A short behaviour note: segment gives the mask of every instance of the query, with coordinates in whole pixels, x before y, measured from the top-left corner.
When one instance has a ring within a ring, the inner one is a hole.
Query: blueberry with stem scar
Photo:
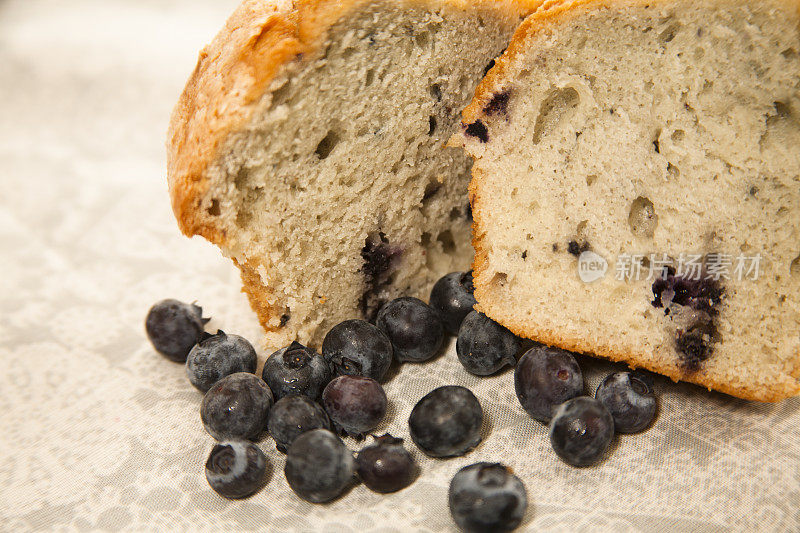
[[[290,346],[280,349],[269,356],[262,370],[262,377],[275,395],[276,399],[280,399],[290,394],[303,394],[314,400],[318,400],[321,393],[331,378],[331,371],[329,366],[321,355],[297,342],[292,342]]]
[[[191,383],[199,390],[204,393],[215,383],[224,377],[237,372],[255,373],[257,356],[253,347],[245,338],[235,335],[228,335],[220,330],[214,335],[204,334],[200,342],[193,347],[186,360],[186,372]]]
[[[206,478],[211,488],[223,497],[233,499],[243,498],[252,495],[262,486],[268,462],[265,455],[254,443],[245,441],[229,441],[220,443],[214,446],[206,463],[205,470]]]
[[[410,485],[413,481],[416,474],[416,465],[412,456],[402,445],[403,439],[393,437],[388,434],[378,437],[374,437],[375,443],[364,448],[358,453],[356,459],[357,473],[366,486],[375,492],[386,493],[398,491]]]

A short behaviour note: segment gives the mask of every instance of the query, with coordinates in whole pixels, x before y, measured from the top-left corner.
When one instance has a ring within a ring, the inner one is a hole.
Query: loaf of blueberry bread
[[[344,319],[374,316],[382,302],[401,295],[422,296],[444,272],[467,269],[474,256],[470,242],[471,214],[467,199],[471,160],[462,150],[442,147],[459,126],[459,117],[492,60],[504,49],[517,26],[540,2],[524,0],[309,0],[283,1],[249,0],[242,3],[213,42],[203,52],[173,114],[168,139],[168,176],[174,212],[184,233],[202,236],[219,246],[241,269],[244,289],[268,334],[268,344],[276,347],[294,339],[317,346],[328,329]]]
[[[798,394],[800,371],[800,3],[796,0],[582,0],[546,5],[521,25],[506,52],[482,82],[451,145],[463,145],[475,160],[470,195],[474,215],[475,291],[479,309],[517,334],[548,344],[624,362],[747,399],[774,401]]]

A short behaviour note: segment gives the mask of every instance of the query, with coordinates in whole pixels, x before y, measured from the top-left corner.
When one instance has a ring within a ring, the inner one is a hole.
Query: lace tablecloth
[[[259,327],[240,290],[236,271],[209,243],[182,238],[172,217],[166,192],[164,142],[169,112],[193,66],[200,46],[211,38],[235,4],[232,0],[137,0],[80,1],[0,0],[0,362],[0,531],[84,530],[453,531],[446,498],[449,479],[463,465],[482,460],[506,462],[526,482],[530,504],[522,529],[542,531],[798,531],[800,527],[800,398],[773,405],[751,403],[658,379],[660,417],[645,434],[619,437],[609,458],[599,466],[577,470],[561,463],[551,451],[545,428],[527,417],[516,402],[511,371],[484,380],[467,374],[457,362],[452,342],[446,354],[424,366],[406,365],[386,386],[391,408],[382,429],[408,438],[407,415],[417,399],[439,384],[462,384],[474,390],[488,415],[483,443],[466,457],[448,460],[426,459],[408,442],[423,471],[412,487],[392,495],[376,495],[360,485],[329,505],[312,505],[295,497],[282,477],[283,458],[268,439],[260,443],[273,468],[266,488],[250,499],[232,502],[218,497],[204,481],[203,464],[212,444],[199,419],[200,394],[186,381],[183,368],[155,354],[144,335],[142,322],[151,303],[166,297],[199,302],[214,319],[209,325],[259,341]],[[591,387],[615,366],[582,357]]]

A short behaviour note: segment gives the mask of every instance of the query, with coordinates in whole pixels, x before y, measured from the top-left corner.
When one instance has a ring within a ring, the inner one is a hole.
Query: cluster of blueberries
[[[572,353],[535,344],[516,362],[523,342],[511,332],[474,309],[472,272],[447,274],[434,285],[428,305],[419,299],[406,297],[392,300],[381,307],[374,324],[361,320],[347,320],[330,329],[323,342],[320,354],[296,341],[269,356],[259,378],[256,374],[257,353],[245,338],[220,332],[208,334],[200,306],[165,299],[151,307],[146,319],[146,332],[157,351],[175,362],[184,362],[189,381],[204,394],[200,415],[206,431],[217,440],[206,463],[206,477],[211,487],[225,498],[243,498],[262,487],[268,459],[254,442],[266,430],[286,457],[284,472],[288,484],[299,497],[318,504],[339,497],[352,483],[356,474],[367,487],[379,493],[394,492],[410,485],[419,474],[416,463],[399,438],[384,434],[354,455],[337,435],[348,435],[360,440],[379,425],[387,410],[387,398],[381,383],[393,361],[424,362],[440,352],[446,333],[457,335],[457,357],[466,370],[483,377],[515,364],[515,390],[521,404],[532,417],[550,425],[550,441],[559,458],[574,466],[586,466],[601,460],[616,432],[633,433],[648,427],[655,415],[656,401],[649,376],[635,372],[617,372],[605,378],[594,398],[583,396],[583,375]],[[461,469],[450,482],[449,503],[454,520],[464,531],[511,531],[520,523],[528,503],[523,483],[507,467],[497,463],[477,463]],[[428,393],[414,407],[408,420],[411,439],[428,457],[460,457],[479,445],[484,412],[474,393],[461,386],[442,386]]]

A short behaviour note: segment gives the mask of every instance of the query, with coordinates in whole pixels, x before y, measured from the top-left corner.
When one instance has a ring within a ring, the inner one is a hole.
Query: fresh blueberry
[[[302,434],[294,441],[288,451],[284,471],[287,482],[294,492],[303,499],[313,503],[321,503],[329,501],[340,495],[354,481],[355,463],[352,453],[336,435],[325,429],[315,429]]]
[[[324,338],[322,346],[322,353],[325,359],[331,366],[336,375],[362,375],[378,381],[382,381],[391,364],[393,351],[391,342],[385,334],[375,326],[363,320],[347,320],[333,327]]]
[[[257,355],[252,345],[245,339],[236,335],[228,335],[220,330],[214,335],[205,333],[201,341],[192,348],[186,360],[186,370],[189,380],[196,388],[205,393],[215,383],[224,377],[233,373],[242,372],[254,373],[256,369]]]
[[[271,389],[278,400],[289,394],[303,394],[316,401],[331,378],[331,372],[329,366],[321,355],[297,342],[292,342],[289,346],[281,349],[272,354],[265,363],[262,372],[262,376]]]
[[[537,346],[527,351],[519,361],[515,370],[515,386],[516,394],[523,408],[534,418],[544,423],[549,421],[555,409],[563,402],[582,394],[584,385],[582,373],[573,355],[563,350],[542,346]]]
[[[459,331],[456,345],[456,349],[459,360],[467,371],[478,376],[487,376],[495,373],[507,365],[513,367],[516,363],[515,357],[521,346],[520,339],[507,329],[492,320],[483,314],[476,311],[471,311],[464,320]]]
[[[613,418],[606,408],[594,398],[583,396],[579,396],[564,403],[557,408],[550,423],[549,429],[550,441],[555,452],[563,461],[573,466],[581,467],[591,465],[600,460],[608,448],[614,436],[614,422]]]
[[[446,331],[452,335],[458,335],[460,326],[466,316],[470,313],[477,302],[473,294],[474,290],[472,270],[467,272],[455,272],[447,274],[436,282],[430,294],[430,305],[439,315]]]
[[[398,361],[421,362],[432,358],[442,346],[444,338],[443,326],[438,315],[433,309],[417,298],[401,297],[386,303],[380,310],[377,316],[376,323],[377,327],[386,333],[392,344],[395,357]]]
[[[451,385],[437,388],[426,395],[414,406],[409,418],[410,435],[415,444],[426,454],[432,457],[451,457],[463,455],[477,446],[481,440],[480,432],[483,418],[483,413],[480,403],[473,393],[464,387]]]
[[[344,375],[333,379],[325,388],[322,395],[323,405],[330,419],[338,430],[348,435],[361,439],[365,433],[375,428],[385,415],[387,406],[387,397],[381,385],[373,379],[363,376]]]
[[[205,472],[207,480],[212,489],[225,498],[244,498],[258,491],[263,484],[267,466],[267,460],[260,448],[251,442],[243,441],[227,441],[215,445],[212,450],[206,463]]]
[[[651,423],[655,416],[657,407],[657,403],[649,378],[637,372],[615,372],[606,377],[596,390],[596,397],[608,410],[614,419],[615,431],[619,433],[636,433],[642,431]]]
[[[148,338],[158,352],[173,361],[184,363],[192,347],[201,339],[204,330],[204,326],[210,319],[202,317],[202,308],[194,304],[188,304],[172,299],[165,299],[152,306],[147,315],[145,325]]]
[[[218,381],[206,392],[201,405],[201,418],[207,432],[217,440],[233,440],[254,439],[258,437],[266,426],[270,409],[273,403],[273,395],[265,382],[254,374],[242,372],[229,375]]]
[[[465,467],[459,470],[451,481],[449,491],[449,507],[454,520],[462,531],[479,533],[508,532],[513,530],[521,523],[527,507],[527,496],[525,487],[521,480],[504,465],[497,463],[480,462]]]
[[[269,433],[275,441],[278,450],[285,453],[297,437],[303,433],[315,429],[330,429],[330,422],[327,415],[321,406],[306,396],[294,394],[286,396],[276,402],[270,411],[268,426]]]
[[[402,446],[403,440],[387,434],[379,437],[374,437],[375,443],[361,450],[356,457],[357,473],[366,486],[373,491],[381,493],[388,493],[400,490],[410,485],[413,481],[416,474],[416,464],[410,453]]]

